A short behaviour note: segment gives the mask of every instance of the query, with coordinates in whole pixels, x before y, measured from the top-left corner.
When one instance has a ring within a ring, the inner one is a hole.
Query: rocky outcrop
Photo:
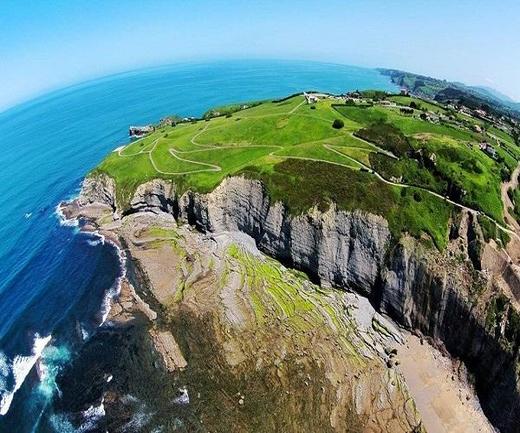
[[[520,337],[520,323],[515,322],[517,315],[507,314],[500,316],[500,326],[494,326],[495,315],[490,320],[489,305],[480,301],[474,267],[467,262],[462,265],[437,253],[426,251],[416,240],[404,238],[397,242],[391,238],[387,222],[381,217],[364,213],[340,211],[333,206],[323,214],[314,208],[304,215],[291,215],[282,203],[272,203],[268,193],[260,182],[239,177],[225,179],[213,192],[206,194],[188,192],[176,198],[174,188],[167,182],[158,179],[139,188],[126,213],[145,211],[167,212],[203,231],[241,231],[253,237],[261,250],[284,263],[303,271],[320,284],[352,289],[367,296],[379,310],[387,313],[401,324],[431,337],[454,355],[464,360],[474,375],[483,407],[492,422],[504,432],[520,432],[520,387],[518,368]],[[106,199],[105,194],[99,195],[96,191],[91,200]]]
[[[83,182],[81,192],[77,201],[80,206],[86,206],[92,204],[99,204],[108,206],[114,210],[116,209],[116,190],[115,183],[113,179],[103,174],[99,174],[94,177],[87,177]]]
[[[224,232],[208,235],[178,224],[169,215],[137,212],[123,218],[123,223],[115,229],[127,258],[127,278],[123,278],[120,295],[110,312],[107,324],[81,347],[79,355],[57,380],[64,391],[57,398],[59,405],[76,427],[84,424],[85,414],[93,402],[103,402],[105,416],[97,420],[96,431],[125,431],[130,424],[127,417],[137,412],[143,420],[137,431],[160,431],[174,419],[177,430],[234,433],[308,432],[423,433],[425,429],[403,376],[397,366],[403,335],[390,321],[378,314],[364,297],[336,289],[319,289],[301,273],[293,272],[259,252],[251,238],[239,232]]]
[[[130,210],[125,214],[143,211],[160,212],[164,212],[173,214],[177,214],[177,208],[175,200],[175,187],[172,183],[160,180],[156,180],[140,185],[137,189],[130,203]]]
[[[387,222],[381,217],[357,212],[350,213],[338,210],[333,206],[324,214],[315,209],[303,215],[291,216],[280,202],[272,204],[261,182],[242,178],[228,178],[209,195],[201,195],[190,192],[182,196],[179,201],[180,217],[201,229],[209,231],[242,231],[255,239],[259,248],[268,254],[289,265],[304,271],[312,278],[322,284],[353,288],[366,295],[370,295],[380,275],[387,245],[390,240],[390,233]]]

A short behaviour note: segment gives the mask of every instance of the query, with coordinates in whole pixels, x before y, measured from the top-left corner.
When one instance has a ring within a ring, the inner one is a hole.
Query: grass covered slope
[[[442,106],[406,97],[388,97],[385,105],[372,99],[346,105],[343,99],[324,96],[318,101],[309,105],[303,96],[293,96],[280,101],[269,101],[223,107],[208,112],[205,119],[158,128],[155,132],[111,153],[94,172],[103,172],[116,180],[119,207],[126,208],[138,185],[155,178],[169,179],[176,183],[181,192],[190,189],[200,192],[209,192],[227,176],[239,174],[262,180],[274,199],[283,201],[292,213],[301,213],[316,205],[325,209],[332,201],[345,210],[358,209],[385,216],[395,237],[406,231],[417,237],[428,236],[440,249],[446,245],[450,213],[466,205],[499,223],[503,224],[503,206],[500,196],[500,184],[518,163],[520,151],[511,137],[500,131],[503,141],[494,158],[480,150],[478,144],[487,137],[472,130],[472,119],[433,122],[425,118],[424,112],[442,116],[448,111]]]

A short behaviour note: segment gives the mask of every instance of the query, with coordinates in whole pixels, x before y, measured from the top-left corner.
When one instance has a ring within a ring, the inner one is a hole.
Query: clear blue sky
[[[193,60],[232,58],[292,58],[329,61],[371,67],[392,67],[468,83],[489,85],[520,101],[520,0],[271,0],[190,0],[124,0],[0,0],[0,110],[48,90],[107,74],[147,66]]]

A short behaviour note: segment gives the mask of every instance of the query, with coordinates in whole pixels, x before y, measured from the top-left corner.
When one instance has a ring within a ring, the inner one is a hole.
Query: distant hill
[[[479,108],[483,107],[496,114],[509,116],[520,119],[520,103],[515,102],[510,98],[493,89],[485,87],[473,86],[467,86],[461,83],[451,82],[430,77],[407,72],[389,69],[378,69],[381,73],[390,77],[392,82],[408,90],[415,95],[445,103],[449,101],[461,103],[471,108]]]
[[[501,92],[497,91],[497,90],[487,86],[470,86],[470,88],[475,90],[476,91],[487,95],[490,97],[502,100],[504,102],[510,104],[519,104],[514,100]]]

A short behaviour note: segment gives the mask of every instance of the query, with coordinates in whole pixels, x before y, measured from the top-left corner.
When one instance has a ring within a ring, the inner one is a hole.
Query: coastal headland
[[[402,96],[351,95],[345,104],[338,96],[320,94],[312,101],[306,93],[281,100],[216,109],[203,119],[160,126],[150,135],[112,153],[85,180],[79,198],[61,207],[65,216],[116,241],[126,256],[127,273],[107,322],[59,380],[64,411],[79,413],[94,403],[104,405],[103,429],[138,424],[182,431],[351,431],[356,432],[493,431],[490,422],[505,432],[516,432],[520,416],[518,353],[520,333],[518,306],[518,264],[511,258],[518,249],[518,232],[504,217],[500,177],[501,169],[513,174],[520,158],[519,148],[511,136],[493,147],[502,158],[494,158],[479,146],[486,137],[441,106]],[[88,383],[83,399],[69,404],[66,396]],[[468,157],[457,173],[451,170],[461,156]],[[401,111],[412,102],[425,110]],[[437,112],[440,123],[420,116]]]

